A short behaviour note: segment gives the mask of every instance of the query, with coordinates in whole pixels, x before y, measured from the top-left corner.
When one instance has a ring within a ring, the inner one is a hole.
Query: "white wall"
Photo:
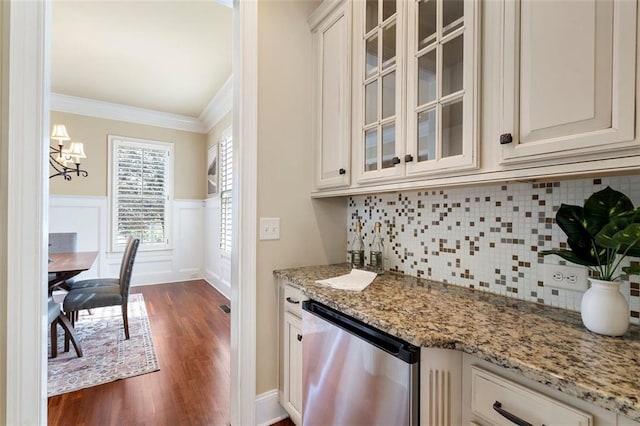
[[[204,277],[211,285],[228,298],[230,298],[231,266],[230,257],[221,255],[219,243],[220,215],[220,197],[213,197],[205,200],[204,217],[204,256],[203,261]]]
[[[205,231],[205,204],[203,200],[174,200],[173,213],[172,250],[139,251],[136,260],[132,280],[132,286],[172,282],[204,278],[204,267],[205,235],[216,234],[210,230]],[[49,201],[49,232],[78,232],[78,251],[99,251],[99,255],[92,269],[81,274],[78,278],[105,277],[114,277],[118,275],[123,253],[108,252],[108,232],[109,214],[107,197],[97,196],[75,196],[51,195]]]

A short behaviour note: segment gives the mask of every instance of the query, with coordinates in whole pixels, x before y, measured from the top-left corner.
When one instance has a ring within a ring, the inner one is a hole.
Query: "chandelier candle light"
[[[77,176],[88,177],[88,172],[80,169],[80,165],[81,159],[86,158],[84,151],[83,144],[79,142],[71,142],[69,149],[64,149],[64,142],[71,140],[64,125],[56,124],[53,128],[51,139],[59,141],[57,147],[50,145],[50,157],[49,161],[56,173],[52,174],[49,178],[57,176],[63,176],[68,182],[72,178],[71,173],[76,173]]]

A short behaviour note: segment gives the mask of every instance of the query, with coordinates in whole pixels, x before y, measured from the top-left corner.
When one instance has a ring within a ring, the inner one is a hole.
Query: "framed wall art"
[[[207,195],[215,195],[219,193],[218,184],[218,145],[217,143],[208,148],[207,163]]]

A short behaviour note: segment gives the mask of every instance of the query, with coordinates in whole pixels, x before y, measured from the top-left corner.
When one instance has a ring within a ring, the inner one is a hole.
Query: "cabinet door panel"
[[[407,156],[406,175],[413,176],[439,174],[478,168],[478,116],[479,24],[479,1],[415,0],[408,3],[408,16],[415,18],[408,20],[407,89]]]
[[[350,147],[350,130],[349,126],[350,112],[350,92],[349,77],[350,56],[349,13],[346,5],[327,18],[326,22],[321,25],[314,34],[314,44],[316,59],[316,118],[315,152],[316,172],[316,188],[320,189],[340,187],[349,185]]]
[[[295,424],[301,424],[302,402],[302,346],[301,339],[302,333],[301,320],[297,316],[285,311],[284,318],[284,399],[285,410],[286,408]]]
[[[369,0],[353,2],[353,71],[352,75],[353,89],[352,129],[353,149],[353,167],[355,179],[359,183],[373,182],[402,176],[404,170],[403,165],[398,163],[403,153],[403,147],[402,104],[404,72],[404,5],[406,0]]]
[[[503,97],[501,133],[511,133],[513,142],[502,146],[502,163],[513,163],[565,157],[568,151],[575,155],[629,147],[634,137],[635,50],[636,2],[623,1],[604,2],[596,0],[540,2],[528,1],[516,2],[510,0],[504,2],[503,43]]]

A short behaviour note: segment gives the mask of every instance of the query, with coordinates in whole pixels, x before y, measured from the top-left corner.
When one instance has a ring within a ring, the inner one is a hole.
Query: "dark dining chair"
[[[136,255],[140,241],[139,239],[130,238],[125,249],[121,266],[119,278],[99,278],[77,281],[72,284],[63,302],[63,309],[70,319],[72,324],[75,324],[76,314],[80,310],[121,305],[125,334],[125,338],[129,340],[128,313],[128,301],[132,271]],[[68,341],[64,347],[68,348]]]
[[[73,326],[68,319],[62,312],[60,308],[60,304],[53,301],[51,297],[48,298],[48,322],[51,327],[51,357],[53,358],[57,357],[57,324],[61,325],[65,332],[65,342],[69,340],[73,343],[74,348],[78,357],[82,357],[83,353],[77,335]],[[65,352],[68,350],[68,343],[65,343]]]
[[[69,253],[77,251],[77,233],[73,232],[66,232],[62,233],[49,233],[49,245],[48,252],[49,254],[62,253]],[[62,281],[53,287],[59,287],[66,290],[67,289],[66,282]],[[50,281],[55,278],[57,274],[53,273],[48,273],[48,280]]]
[[[69,232],[65,233],[49,233],[49,253],[62,253],[77,252],[77,233],[73,232]]]

